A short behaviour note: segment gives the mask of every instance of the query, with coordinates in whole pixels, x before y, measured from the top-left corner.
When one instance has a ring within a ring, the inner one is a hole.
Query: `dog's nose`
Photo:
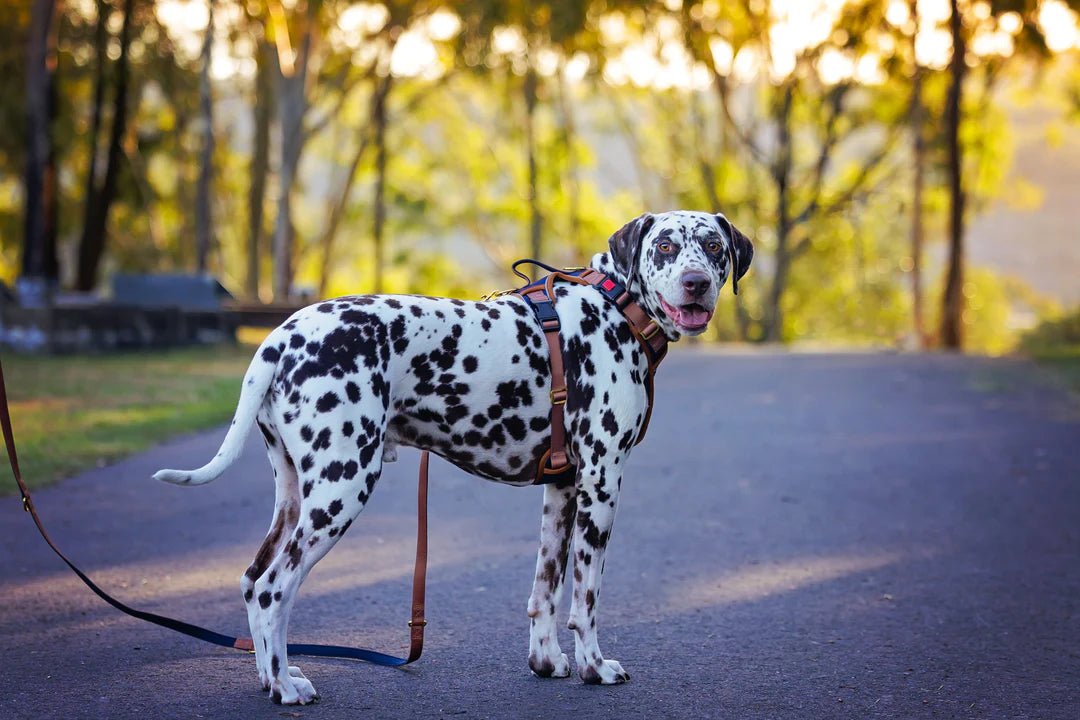
[[[682,285],[686,293],[693,297],[700,297],[710,288],[711,281],[708,275],[702,271],[692,270],[684,273],[681,278]]]

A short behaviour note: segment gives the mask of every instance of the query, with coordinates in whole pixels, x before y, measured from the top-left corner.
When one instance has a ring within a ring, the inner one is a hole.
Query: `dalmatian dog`
[[[372,496],[383,466],[401,445],[432,451],[471,474],[511,485],[531,485],[536,464],[549,443],[550,373],[547,347],[539,323],[523,299],[512,294],[481,302],[414,296],[345,296],[301,309],[266,338],[246,373],[235,416],[216,457],[196,471],[160,470],[154,478],[180,485],[200,485],[216,479],[239,455],[251,425],[257,424],[264,438],[276,483],[275,509],[269,532],[241,581],[260,682],[276,703],[307,704],[318,698],[313,685],[287,658],[287,624],[298,589],[311,569],[345,533]],[[605,557],[626,462],[647,414],[646,356],[620,311],[594,288],[566,283],[556,288],[568,394],[565,410],[568,455],[576,468],[576,481],[563,486],[545,485],[540,545],[528,611],[531,622],[529,667],[539,677],[567,677],[571,667],[556,634],[556,610],[572,546],[574,585],[568,626],[574,631],[576,668],[584,683],[622,684],[630,677],[618,662],[604,657],[598,644],[596,616]],[[753,254],[751,242],[722,215],[679,211],[639,216],[610,237],[609,250],[593,257],[592,267],[617,277],[671,340],[704,332],[713,314],[720,287],[731,277],[733,284],[747,271]]]

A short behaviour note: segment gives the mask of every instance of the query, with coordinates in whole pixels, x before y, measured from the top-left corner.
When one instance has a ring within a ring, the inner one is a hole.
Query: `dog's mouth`
[[[713,311],[698,303],[689,303],[679,306],[675,306],[667,302],[664,298],[660,297],[661,306],[664,311],[680,331],[686,333],[699,333],[706,328],[713,315]]]

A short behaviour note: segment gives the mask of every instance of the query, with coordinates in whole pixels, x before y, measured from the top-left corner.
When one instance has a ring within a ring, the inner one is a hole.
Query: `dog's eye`
[[[657,243],[657,248],[661,253],[668,254],[672,253],[674,250],[674,244],[670,242],[665,240]]]
[[[722,244],[716,241],[711,241],[706,244],[706,248],[709,253],[714,254],[719,254],[722,249]]]

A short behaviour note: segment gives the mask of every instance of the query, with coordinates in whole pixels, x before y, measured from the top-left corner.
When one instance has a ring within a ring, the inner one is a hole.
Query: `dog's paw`
[[[259,676],[260,684],[263,691],[270,691],[272,684],[272,676],[268,670],[260,669]],[[305,679],[306,681],[306,677],[298,666],[289,666],[288,669],[289,675],[294,678]]]
[[[541,678],[564,678],[570,676],[570,666],[568,658],[565,653],[560,653],[558,658],[544,657],[530,655],[529,660],[529,665],[533,674]]]
[[[306,705],[317,701],[319,697],[312,684],[300,673],[299,668],[289,667],[290,673],[288,680],[283,681],[276,679],[272,682],[270,689],[270,698],[275,704],[290,705]],[[299,676],[292,674],[294,669]]]
[[[598,665],[586,665],[579,668],[579,673],[583,682],[587,684],[601,684],[605,685],[625,683],[630,679],[629,675],[616,660],[604,660]]]

